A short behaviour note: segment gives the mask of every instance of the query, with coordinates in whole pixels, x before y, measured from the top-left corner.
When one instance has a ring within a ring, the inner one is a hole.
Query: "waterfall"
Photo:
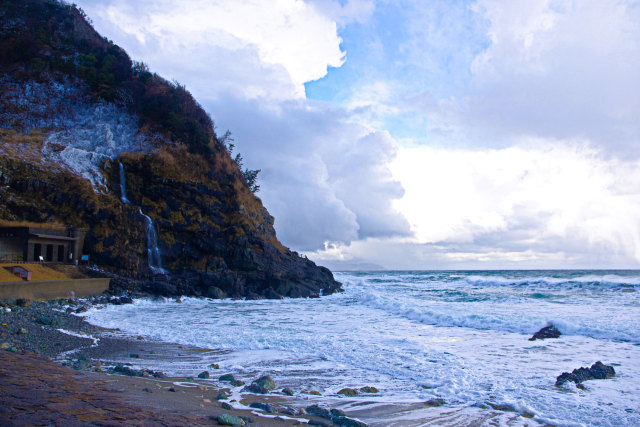
[[[126,204],[130,203],[126,195],[126,185],[125,178],[124,167],[122,163],[119,163],[120,173],[120,183],[121,197],[121,201]]]
[[[147,243],[148,265],[153,272],[161,274],[166,274],[166,271],[162,267],[162,262],[158,243],[157,232],[153,220],[147,215],[142,212],[141,208],[139,208],[139,213],[145,218],[146,228]],[[119,162],[120,174],[121,201],[126,204],[130,204],[130,202],[126,196],[126,189],[124,167],[122,163]]]
[[[152,271],[164,274],[167,272],[162,267],[162,262],[158,242],[157,234],[154,222],[149,216],[144,214],[140,208],[139,213],[145,218],[146,224],[147,244],[148,264]]]

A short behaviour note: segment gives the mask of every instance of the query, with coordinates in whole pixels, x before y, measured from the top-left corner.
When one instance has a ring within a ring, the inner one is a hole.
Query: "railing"
[[[52,261],[36,261],[32,260],[28,261],[23,260],[22,256],[12,256],[0,255],[0,263],[5,263],[28,264],[62,264],[60,265],[68,264],[72,264],[68,262]]]
[[[5,263],[24,263],[22,255],[0,255],[0,262]]]

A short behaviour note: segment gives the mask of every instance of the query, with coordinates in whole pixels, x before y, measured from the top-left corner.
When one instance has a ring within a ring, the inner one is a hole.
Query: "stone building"
[[[0,262],[31,262],[35,261],[65,263],[76,263],[80,258],[86,230],[73,228],[47,227],[46,223],[38,226],[28,226],[20,225],[12,226],[8,225],[0,226]]]

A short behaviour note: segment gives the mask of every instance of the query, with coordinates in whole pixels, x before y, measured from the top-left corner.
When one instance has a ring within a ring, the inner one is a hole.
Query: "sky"
[[[183,84],[212,116],[219,136],[229,129],[247,167],[261,170],[258,196],[276,219],[275,228],[282,243],[333,269],[451,269],[640,268],[640,0],[349,0],[75,0],[92,20],[96,29],[160,75]]]

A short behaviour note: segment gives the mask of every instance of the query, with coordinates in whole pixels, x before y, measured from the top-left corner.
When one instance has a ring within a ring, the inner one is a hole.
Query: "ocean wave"
[[[640,333],[635,324],[619,317],[607,318],[601,313],[597,315],[595,310],[584,312],[584,307],[575,307],[572,311],[555,312],[551,306],[536,307],[532,304],[522,304],[518,306],[508,303],[488,303],[480,301],[465,303],[434,301],[411,301],[373,292],[361,294],[360,303],[368,307],[378,309],[390,314],[418,323],[440,327],[458,327],[530,335],[552,322],[565,335],[574,335],[597,339],[609,339],[636,343],[640,343]],[[608,308],[603,307],[601,311],[606,312]]]

